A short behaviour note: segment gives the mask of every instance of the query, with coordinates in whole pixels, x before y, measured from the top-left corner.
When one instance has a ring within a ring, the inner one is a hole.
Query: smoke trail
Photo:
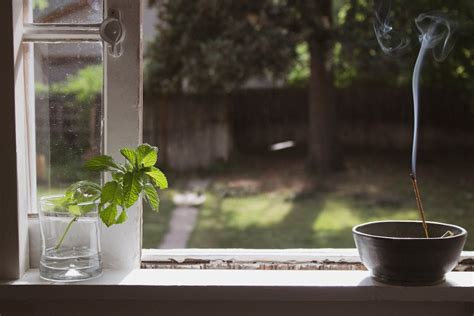
[[[448,55],[454,46],[455,41],[453,35],[457,25],[448,18],[445,14],[438,12],[420,14],[415,20],[416,26],[420,34],[419,39],[421,43],[421,47],[417,58],[413,72],[412,82],[414,114],[414,126],[412,152],[412,172],[411,177],[417,204],[426,238],[429,238],[429,234],[424,211],[417,183],[416,170],[418,140],[419,118],[419,97],[420,73],[427,53],[431,48],[435,61],[443,61]],[[391,53],[399,51],[408,46],[409,42],[396,33],[390,23],[391,16],[390,9],[390,1],[383,0],[375,13],[374,29],[377,40],[383,51],[387,53]]]
[[[426,54],[431,48],[435,60],[439,62],[446,58],[454,46],[455,41],[453,35],[456,24],[452,22],[445,14],[436,12],[420,14],[415,20],[416,26],[420,34],[419,38],[421,43],[421,47],[414,68],[412,80],[412,85],[414,109],[414,126],[412,152],[412,175],[416,178],[418,140],[419,118],[419,97],[420,75]]]
[[[412,174],[416,178],[416,167],[418,143],[419,117],[419,98],[420,75],[427,51],[432,50],[434,59],[439,62],[443,61],[454,47],[455,39],[453,35],[457,25],[448,15],[440,12],[430,12],[421,14],[415,19],[415,24],[420,35],[419,38],[421,46],[413,72],[412,83],[414,110],[414,125],[412,155]],[[404,49],[409,46],[410,42],[408,38],[401,35],[399,31],[394,29],[392,23],[393,17],[390,0],[381,0],[375,10],[375,14],[374,29],[377,40],[381,48],[385,53],[394,55],[400,52]]]
[[[405,48],[409,46],[410,42],[409,38],[403,36],[396,30],[394,28],[391,22],[393,17],[391,10],[391,0],[384,0],[379,2],[379,5],[375,8],[375,12],[374,31],[379,45],[384,53],[393,55],[400,52]]]

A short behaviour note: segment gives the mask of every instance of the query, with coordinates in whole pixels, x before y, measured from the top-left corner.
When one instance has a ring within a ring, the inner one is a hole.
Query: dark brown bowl
[[[358,225],[353,228],[353,236],[362,262],[371,273],[373,278],[384,283],[403,285],[430,285],[439,283],[443,281],[446,273],[451,271],[457,264],[467,237],[467,231],[461,227],[443,223],[427,222],[430,238],[424,238],[424,232],[420,221],[380,221]],[[455,236],[441,238],[447,231],[451,231]]]

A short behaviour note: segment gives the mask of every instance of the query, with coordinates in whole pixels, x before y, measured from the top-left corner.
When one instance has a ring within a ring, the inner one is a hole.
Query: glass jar
[[[100,222],[98,214],[98,202],[90,202],[69,206],[63,204],[64,196],[49,196],[41,199],[39,215],[41,232],[42,248],[40,263],[40,276],[47,280],[68,282],[84,280],[99,277],[102,271],[100,243]]]

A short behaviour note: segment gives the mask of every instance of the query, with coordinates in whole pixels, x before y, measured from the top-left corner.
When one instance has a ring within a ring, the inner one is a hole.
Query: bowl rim
[[[426,221],[427,224],[441,225],[445,226],[449,226],[460,230],[461,233],[453,236],[445,237],[431,237],[427,238],[423,237],[396,237],[382,236],[360,232],[358,229],[362,227],[382,223],[417,223],[421,224],[423,222],[419,220],[383,220],[381,221],[375,221],[363,223],[355,226],[352,229],[353,234],[356,235],[378,239],[395,240],[448,240],[462,237],[467,235],[467,230],[460,226],[456,225],[439,222],[430,221]]]

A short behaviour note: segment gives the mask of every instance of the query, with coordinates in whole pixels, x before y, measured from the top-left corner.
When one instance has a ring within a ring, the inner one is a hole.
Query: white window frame
[[[23,63],[21,51],[21,38],[23,30],[23,22],[22,9],[20,3],[13,3],[9,1],[1,1],[0,6],[0,12],[6,16],[0,20],[1,33],[0,38],[1,44],[0,49],[0,56],[4,62],[2,73],[3,78],[1,87],[4,103],[0,117],[0,163],[4,168],[0,193],[1,216],[0,227],[0,252],[2,256],[0,263],[0,279],[15,279],[20,277],[28,267],[28,235],[27,214],[25,210],[28,204],[28,192],[18,189],[28,187],[26,172],[27,158],[25,145],[19,146],[17,144],[26,144],[26,134],[24,129],[20,127],[25,125],[26,115],[24,107],[20,105],[25,103],[25,97],[23,71]],[[16,109],[15,104],[19,105]]]
[[[32,12],[25,12],[23,0],[0,1],[0,12],[5,16],[0,23],[3,28],[1,39],[3,43],[0,50],[5,66],[2,74],[4,84],[2,90],[5,102],[0,117],[0,153],[10,153],[0,155],[0,163],[6,167],[2,177],[4,185],[0,191],[0,200],[2,219],[0,223],[0,279],[18,279],[39,259],[39,230],[36,219],[28,220],[28,211],[32,209],[31,179],[35,180],[34,165],[29,170],[31,160],[34,155],[34,127],[31,123],[34,106],[28,86],[22,43],[24,39],[34,40],[43,39],[56,41],[71,35],[77,40],[100,40],[98,27],[71,26],[62,28],[24,24],[24,17]],[[104,74],[104,152],[119,159],[119,149],[123,147],[135,147],[142,142],[142,110],[143,106],[142,89],[142,9],[143,1],[115,0],[104,0],[104,20],[110,7],[119,11],[125,34],[122,44],[122,54],[118,58],[109,56],[105,43],[103,56]],[[126,223],[102,230],[102,255],[105,268],[128,270],[139,268],[141,259],[141,203],[137,202],[135,206],[129,209],[129,217]]]
[[[11,19],[0,19],[0,26],[4,26],[1,38],[6,45],[0,47],[0,51],[7,67],[4,71],[16,80],[5,80],[3,95],[5,100],[11,100],[5,105],[0,118],[0,152],[13,153],[9,155],[0,155],[0,165],[13,165],[17,168],[6,168],[2,180],[6,185],[0,192],[0,200],[2,219],[0,223],[0,252],[5,259],[0,261],[0,279],[16,279],[21,277],[27,269],[37,267],[40,245],[38,220],[32,217],[28,221],[26,209],[31,206],[31,193],[23,189],[29,187],[28,175],[35,170],[29,170],[28,157],[35,157],[27,151],[31,146],[26,122],[31,119],[26,110],[25,99],[29,92],[24,88],[25,73],[22,60],[23,12],[22,1],[0,2],[0,12],[11,15]],[[122,12],[122,21],[126,34],[123,44],[123,55],[119,58],[112,58],[104,51],[104,94],[105,152],[119,159],[119,149],[126,146],[133,147],[142,142],[142,41],[141,25],[143,1],[115,0],[104,0],[106,14],[107,8],[112,7]],[[129,213],[129,218],[127,223],[102,230],[102,248],[105,268],[120,270],[138,269],[142,260],[151,262],[156,261],[185,262],[187,259],[242,262],[257,261],[282,263],[295,262],[322,262],[326,261],[356,263],[360,261],[355,249],[295,249],[281,250],[209,249],[173,249],[169,250],[145,249],[142,256],[141,241],[142,205],[138,203]],[[97,28],[86,28],[76,36],[93,39],[97,37]],[[33,31],[29,36],[40,38],[46,34],[40,30]],[[463,259],[474,257],[474,252],[464,252]],[[16,125],[12,124],[14,115]],[[13,29],[11,21],[16,25]]]
[[[104,16],[110,7],[117,10],[121,13],[121,21],[125,33],[125,37],[122,43],[122,54],[119,58],[110,57],[105,47],[104,49],[104,143],[105,153],[111,155],[116,159],[120,159],[120,149],[124,147],[137,147],[142,141],[143,127],[142,123],[143,101],[143,59],[142,36],[142,12],[143,0],[136,1],[124,0],[104,0]],[[142,214],[141,198],[128,212],[128,219],[125,223],[102,230],[102,253],[105,268],[122,269],[134,269],[139,267],[141,262]]]

